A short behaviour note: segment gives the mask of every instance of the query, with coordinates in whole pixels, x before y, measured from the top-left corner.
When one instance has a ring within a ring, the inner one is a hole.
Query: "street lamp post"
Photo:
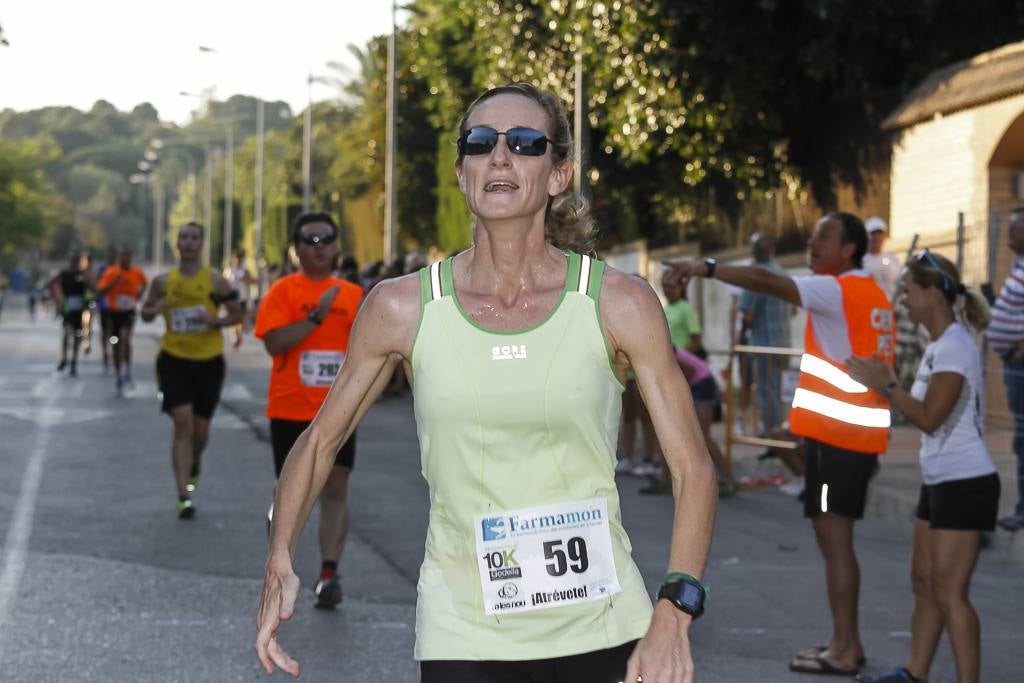
[[[232,247],[233,231],[233,149],[234,145],[233,124],[229,121],[226,125],[225,172],[224,226],[222,234],[223,244],[223,260],[225,268],[230,262],[230,256]]]
[[[264,104],[262,98],[258,101],[257,116],[257,142],[255,179],[254,212],[255,232],[254,236],[255,260],[257,271],[257,295],[262,297],[264,259],[263,244],[263,183],[264,161]]]
[[[311,208],[311,182],[312,110],[312,87],[313,77],[310,73],[307,78],[307,89],[308,101],[303,120],[303,145],[302,168],[303,190],[303,212],[309,212]]]
[[[392,2],[392,30],[388,38],[387,51],[387,66],[388,76],[386,94],[386,155],[385,178],[385,226],[384,245],[386,262],[391,263],[395,259],[397,231],[395,222],[395,150],[396,146],[395,113],[396,29],[396,3]]]

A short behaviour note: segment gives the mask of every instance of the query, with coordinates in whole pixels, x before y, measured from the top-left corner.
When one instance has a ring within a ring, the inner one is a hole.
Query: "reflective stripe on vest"
[[[852,378],[843,365],[827,357],[821,349],[814,335],[811,315],[808,314],[804,354],[801,359],[799,384],[795,392],[790,415],[790,425],[792,433],[844,449],[868,453],[883,453],[887,449],[888,435],[891,420],[888,401],[880,394]],[[894,331],[891,304],[871,277],[863,277],[851,273],[837,278],[843,298],[843,308],[852,355],[863,357],[877,355],[891,362],[894,349]]]

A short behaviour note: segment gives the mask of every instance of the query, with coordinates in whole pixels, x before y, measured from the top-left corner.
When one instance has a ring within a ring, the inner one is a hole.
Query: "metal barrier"
[[[757,355],[771,355],[789,357],[798,357],[803,355],[803,349],[798,348],[743,345],[733,345],[728,354],[726,381],[725,434],[725,442],[724,457],[727,477],[732,478],[732,444],[738,444],[760,446],[771,448],[796,449],[799,444],[796,440],[779,439],[744,435],[735,436],[733,428],[735,417],[735,405],[733,367],[735,358],[744,354]],[[754,414],[756,424],[757,410]],[[756,401],[752,401],[756,406]]]

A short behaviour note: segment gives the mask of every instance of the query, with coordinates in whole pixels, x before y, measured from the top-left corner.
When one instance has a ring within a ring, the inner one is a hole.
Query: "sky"
[[[87,111],[99,98],[109,101],[119,110],[128,111],[144,101],[155,105],[162,120],[184,124],[201,103],[197,95],[210,87],[218,101],[239,93],[288,102],[297,114],[308,102],[307,75],[337,75],[325,64],[338,61],[354,69],[356,63],[348,48],[351,43],[363,49],[370,38],[391,31],[391,0],[178,0],[158,3],[151,0],[10,0],[0,3],[0,25],[10,46],[0,46],[0,109],[28,110],[51,105],[66,105]],[[330,99],[334,92],[330,86],[313,84],[312,96],[315,100]],[[200,46],[213,48],[216,52],[202,52]]]

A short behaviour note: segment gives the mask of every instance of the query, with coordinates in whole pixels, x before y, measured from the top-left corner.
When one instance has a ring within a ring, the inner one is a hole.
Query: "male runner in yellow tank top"
[[[205,228],[191,221],[180,228],[177,243],[180,259],[179,266],[155,278],[141,311],[142,319],[148,323],[160,314],[165,320],[165,329],[156,363],[158,383],[162,398],[162,409],[171,416],[174,424],[174,434],[171,452],[178,497],[177,509],[180,519],[190,519],[196,511],[190,496],[199,478],[202,453],[207,443],[211,419],[218,402],[225,372],[222,329],[236,324],[243,318],[237,295],[225,278],[200,262]],[[217,317],[222,303],[228,311],[224,317]]]

